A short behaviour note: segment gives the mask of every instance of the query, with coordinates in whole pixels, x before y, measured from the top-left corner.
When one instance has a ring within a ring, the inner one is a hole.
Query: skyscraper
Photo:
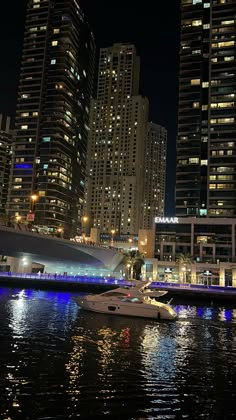
[[[12,159],[12,147],[13,145],[12,134],[10,127],[10,123],[11,121],[9,116],[4,118],[2,114],[0,114],[0,216],[4,217],[6,212],[7,197],[9,185],[10,171]]]
[[[235,0],[182,0],[180,63],[177,157],[176,196],[176,216],[185,216],[236,217],[236,115],[235,111],[236,97],[236,6]]]
[[[25,217],[30,210],[35,214],[35,223],[50,231],[63,230],[67,237],[75,234],[79,228],[84,200],[85,172],[90,98],[92,86],[95,47],[93,35],[77,1],[73,0],[29,0],[27,9],[16,116],[16,137],[11,189],[9,198],[8,209],[10,215],[19,215]],[[33,194],[34,200],[30,200]]]
[[[148,100],[138,95],[140,65],[134,46],[129,44],[115,44],[110,47],[101,49],[100,54],[97,94],[97,99],[92,100],[90,118],[89,147],[87,171],[88,175],[87,186],[86,211],[93,227],[99,228],[102,233],[109,233],[113,230],[117,233],[126,235],[137,234],[142,222],[144,177],[144,152],[148,115]]]
[[[145,145],[145,156],[144,195],[143,218],[143,222],[142,229],[152,229],[155,216],[164,216],[165,194],[166,166],[167,140],[167,130],[163,127],[157,124],[150,122],[147,126],[147,131]]]

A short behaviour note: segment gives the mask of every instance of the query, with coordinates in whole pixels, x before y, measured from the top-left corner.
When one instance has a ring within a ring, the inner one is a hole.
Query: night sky
[[[166,210],[166,216],[174,215],[175,154],[175,147],[177,116],[177,96],[180,7],[180,0],[164,1],[155,1],[155,10],[153,6],[154,0],[147,0],[143,3],[132,0],[120,0],[116,2],[109,0],[80,0],[95,35],[97,48],[109,46],[116,42],[129,42],[134,44],[141,59],[141,75],[140,94],[148,97],[150,104],[150,120],[160,124],[167,128],[168,132],[167,183]],[[1,8],[0,40],[1,52],[0,75],[0,113],[14,116],[23,35],[25,11],[27,0],[2,1]]]

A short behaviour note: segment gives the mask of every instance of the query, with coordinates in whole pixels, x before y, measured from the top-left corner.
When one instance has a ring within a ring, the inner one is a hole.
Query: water
[[[181,305],[175,307],[179,315],[178,321],[170,322],[138,319],[94,314],[80,310],[72,298],[73,294],[67,293],[1,288],[0,293],[0,420],[94,419],[187,419],[220,420],[236,418],[235,400],[236,396],[236,309],[231,308]]]

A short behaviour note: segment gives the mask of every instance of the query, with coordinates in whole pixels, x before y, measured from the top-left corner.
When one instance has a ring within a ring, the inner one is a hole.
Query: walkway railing
[[[203,285],[186,283],[164,282],[152,282],[150,286],[152,288],[178,289],[197,291],[207,291],[226,292],[224,291],[236,293],[236,287],[228,286],[222,287],[224,286],[210,285]]]
[[[0,278],[6,279],[8,278],[19,279],[40,280],[45,281],[58,281],[71,283],[72,282],[91,284],[99,284],[122,285],[126,285],[128,286],[132,284],[128,281],[127,281],[122,278],[117,278],[110,276],[100,276],[78,275],[63,275],[59,274],[31,273],[26,273],[4,272],[0,272]]]

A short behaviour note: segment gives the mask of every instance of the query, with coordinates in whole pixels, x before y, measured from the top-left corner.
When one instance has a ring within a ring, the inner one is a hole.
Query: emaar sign
[[[179,222],[179,221],[178,217],[155,217],[155,223],[158,224],[156,223],[167,224],[178,224]]]

